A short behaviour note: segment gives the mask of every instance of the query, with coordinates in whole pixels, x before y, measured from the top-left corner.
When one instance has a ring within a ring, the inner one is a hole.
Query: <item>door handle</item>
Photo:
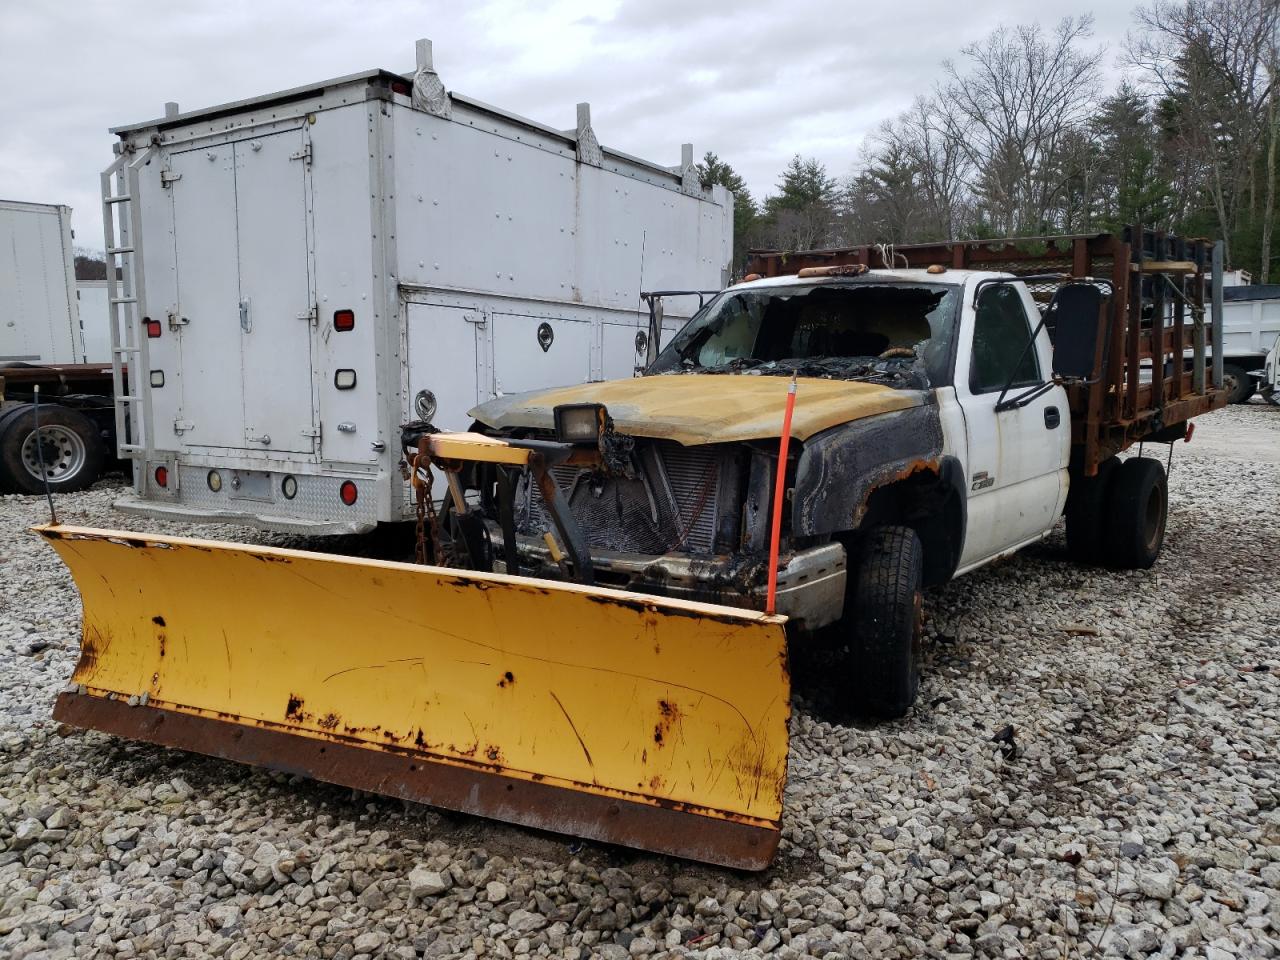
[[[1046,428],[1051,429],[1055,429],[1060,425],[1061,419],[1059,409],[1055,406],[1049,406],[1044,409],[1044,420]]]

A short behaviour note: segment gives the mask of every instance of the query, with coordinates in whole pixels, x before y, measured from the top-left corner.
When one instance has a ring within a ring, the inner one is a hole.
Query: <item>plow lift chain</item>
[[[630,471],[630,438],[619,437],[608,429],[600,447],[546,440],[515,438],[498,439],[474,433],[448,434],[416,421],[401,428],[409,478],[414,490],[417,534],[416,557],[417,563],[493,572],[494,560],[483,512],[472,507],[466,496],[466,489],[478,489],[484,501],[496,485],[496,505],[502,537],[505,573],[520,575],[515,518],[515,498],[520,474],[528,474],[536,485],[555,529],[543,535],[552,556],[567,578],[588,586],[595,582],[588,541],[549,468],[562,463]],[[449,487],[437,512],[432,491],[432,468],[442,471]]]

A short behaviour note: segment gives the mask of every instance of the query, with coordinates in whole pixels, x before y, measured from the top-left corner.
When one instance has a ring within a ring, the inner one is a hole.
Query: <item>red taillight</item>
[[[340,498],[344,505],[351,506],[355,504],[358,496],[358,492],[356,484],[352,481],[348,480],[343,482],[340,487]]]
[[[144,318],[144,324],[147,337],[153,339],[161,337],[162,327],[160,321],[149,318]]]
[[[349,309],[342,309],[335,311],[333,319],[334,329],[340,332],[350,331],[354,328],[355,320],[354,311]]]
[[[168,472],[166,466],[158,466],[154,472],[155,481],[160,488],[167,488]]]

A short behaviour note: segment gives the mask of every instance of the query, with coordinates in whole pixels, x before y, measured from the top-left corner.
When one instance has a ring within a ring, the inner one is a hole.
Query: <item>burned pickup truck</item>
[[[966,573],[1045,537],[1065,512],[1071,554],[1078,560],[1139,569],[1154,564],[1162,545],[1167,507],[1166,472],[1157,458],[1114,456],[1136,442],[1186,438],[1190,418],[1225,403],[1219,375],[1202,362],[1217,327],[1205,318],[1206,277],[1215,282],[1212,245],[1133,230],[1125,235],[898,248],[886,265],[878,248],[754,256],[757,277],[723,291],[666,345],[643,377],[501,397],[472,410],[478,432],[534,451],[545,469],[515,471],[490,463],[443,462],[454,491],[433,525],[453,563],[525,576],[559,578],[741,607],[765,608],[769,588],[770,522],[786,395],[794,379],[796,394],[784,484],[775,605],[794,636],[835,625],[850,653],[846,679],[856,708],[872,715],[901,716],[916,698],[922,625],[921,588]],[[1191,371],[1169,361],[1189,348],[1203,359]]]
[[[60,722],[260,765],[505,821],[746,869],[766,868],[780,843],[788,762],[792,652],[820,632],[846,659],[833,678],[854,711],[892,717],[910,709],[919,681],[923,589],[1044,538],[1065,511],[1069,551],[1082,561],[1140,568],[1155,562],[1163,540],[1168,488],[1160,460],[1115,455],[1136,442],[1184,439],[1191,417],[1226,403],[1221,370],[1203,365],[1222,328],[1205,322],[1206,275],[1218,293],[1219,264],[1208,245],[1137,232],[1059,241],[759,255],[754,279],[716,294],[636,378],[499,398],[474,410],[475,430],[451,434],[411,423],[402,436],[418,519],[418,564],[51,524],[38,528],[72,570],[83,601],[81,658],[53,713]]]

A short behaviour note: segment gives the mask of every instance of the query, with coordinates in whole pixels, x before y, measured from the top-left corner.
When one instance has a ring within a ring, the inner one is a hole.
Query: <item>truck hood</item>
[[[780,437],[789,379],[777,376],[680,374],[591,383],[499,397],[471,410],[469,416],[492,428],[554,429],[553,409],[560,404],[597,403],[605,405],[619,434],[673,440],[685,446],[775,438]],[[800,378],[790,436],[801,441],[841,423],[921,405],[926,397],[922,391],[898,389],[871,383],[813,378]]]

